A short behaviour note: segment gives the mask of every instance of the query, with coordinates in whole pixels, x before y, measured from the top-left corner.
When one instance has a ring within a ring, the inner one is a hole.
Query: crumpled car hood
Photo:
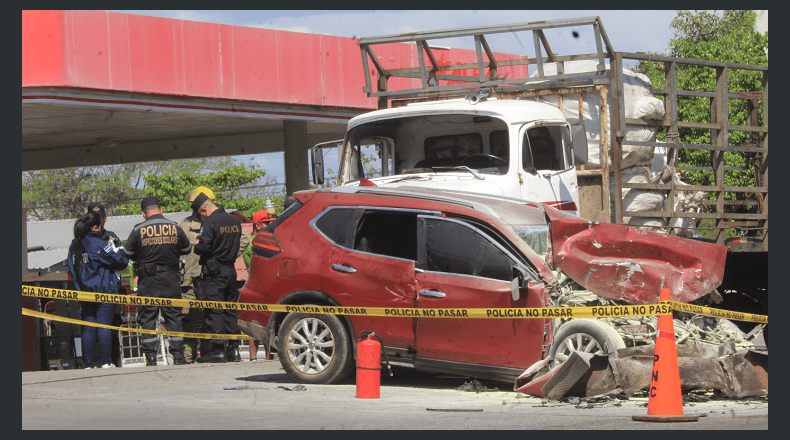
[[[632,304],[645,304],[658,303],[661,288],[670,288],[672,301],[689,302],[710,292],[722,283],[727,251],[727,246],[718,245],[640,230],[629,226],[589,221],[544,205],[550,224],[550,249],[547,256],[547,263],[555,269],[560,269],[572,279],[599,296],[614,300],[622,300]]]

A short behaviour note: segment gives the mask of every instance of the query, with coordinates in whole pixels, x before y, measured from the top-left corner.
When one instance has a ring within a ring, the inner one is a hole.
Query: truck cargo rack
[[[379,99],[378,108],[396,107],[398,100],[424,101],[471,95],[488,88],[496,97],[537,99],[549,95],[577,95],[581,102],[583,93],[598,93],[604,102],[611,98],[611,107],[601,106],[601,169],[578,171],[581,198],[586,181],[587,201],[594,201],[581,213],[584,218],[622,224],[624,217],[658,217],[666,219],[668,226],[676,218],[693,218],[714,223],[700,225],[696,228],[715,230],[712,242],[728,245],[734,251],[767,252],[768,216],[768,66],[763,66],[679,58],[639,53],[615,52],[599,17],[578,18],[503,25],[462,28],[363,38],[359,40],[365,79],[364,93]],[[665,72],[667,89],[653,88],[652,94],[664,97],[665,117],[661,120],[625,118],[623,83],[623,60],[661,63]],[[672,180],[668,183],[644,184],[622,183],[621,166],[623,145],[663,147],[668,148],[667,159],[672,166]],[[597,49],[595,53],[563,55],[554,54],[543,30],[592,25]],[[660,190],[668,194],[662,211],[623,211],[622,198],[615,198],[612,207],[609,198],[609,174],[614,176],[615,194],[621,194],[624,188]],[[490,46],[486,35],[532,31],[535,54],[515,59],[499,59]],[[433,50],[433,40],[473,36],[476,55],[475,63],[439,65]],[[393,43],[416,43],[418,65],[404,68],[385,68],[375,54],[375,46]],[[716,92],[677,90],[677,68],[688,65],[715,69]],[[678,115],[678,97],[701,97],[710,99],[711,113],[709,122],[680,121]],[[705,202],[709,212],[674,212],[672,207],[676,191],[713,192],[713,199]],[[763,90],[747,92],[730,91],[728,76],[731,70],[749,70],[763,73]],[[665,131],[666,142],[625,141],[625,124],[652,126]],[[711,167],[678,167],[678,149],[711,150]],[[679,170],[712,170],[716,182],[709,186],[673,184]],[[749,113],[747,126],[729,125],[728,110],[730,99],[746,99]],[[711,130],[711,145],[679,143],[679,131],[682,127]],[[724,185],[725,171],[754,169],[755,186],[737,187]],[[565,74],[564,62],[597,59],[596,72]],[[724,152],[750,153],[752,164],[745,167],[724,167]],[[537,76],[505,77],[499,73],[505,66],[536,65]],[[420,88],[390,90],[387,83],[392,78],[419,79]],[[729,145],[729,131],[751,132],[747,145]],[[738,228],[749,236],[727,241],[724,230],[729,228]],[[754,193],[753,200],[726,200],[724,195],[728,193]],[[755,213],[725,213],[727,206],[753,206]],[[442,73],[476,68],[477,76]],[[547,63],[555,64],[557,75],[547,75],[543,69]],[[373,90],[369,62],[375,66],[377,90]],[[762,101],[763,121],[759,121],[760,100]],[[457,84],[440,85],[439,81],[451,81]]]

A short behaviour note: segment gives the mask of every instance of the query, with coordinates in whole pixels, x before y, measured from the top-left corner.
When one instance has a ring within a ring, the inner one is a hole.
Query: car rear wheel
[[[302,383],[325,384],[335,383],[349,376],[353,369],[353,354],[348,334],[337,316],[327,315],[296,313],[291,313],[286,316],[281,325],[277,340],[277,347],[281,364],[288,375],[295,380]]]
[[[613,327],[598,321],[587,319],[573,319],[560,327],[554,339],[549,355],[553,360],[551,366],[552,368],[566,361],[574,351],[596,354],[608,355],[621,348],[625,348],[625,343]]]

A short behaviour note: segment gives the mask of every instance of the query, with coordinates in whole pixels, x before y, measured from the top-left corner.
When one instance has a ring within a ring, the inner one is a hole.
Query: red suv
[[[574,278],[594,271],[585,288],[606,291],[610,297],[629,298],[630,302],[657,302],[659,283],[666,283],[666,274],[655,275],[647,268],[635,271],[633,266],[645,252],[643,236],[682,240],[611,224],[594,224],[577,217],[520,200],[418,189],[386,189],[375,187],[340,187],[294,193],[296,202],[254,239],[249,278],[241,292],[241,303],[397,308],[496,308],[501,309],[551,307],[556,278],[550,266],[556,264]],[[393,317],[274,312],[239,311],[239,324],[243,332],[262,342],[267,350],[277,353],[285,371],[296,381],[307,383],[335,383],[353,373],[357,338],[365,331],[379,335],[390,363],[435,371],[511,382],[532,364],[551,354],[552,318],[513,319]],[[570,340],[582,334],[605,352],[625,346],[615,330],[593,320],[576,320],[574,335],[562,335]],[[601,240],[611,254],[631,248],[631,266],[621,268],[616,264],[593,257],[601,248]],[[710,291],[694,270],[693,276],[674,278],[689,290]],[[582,239],[589,230],[595,230],[599,238]],[[661,257],[676,258],[666,251]]]

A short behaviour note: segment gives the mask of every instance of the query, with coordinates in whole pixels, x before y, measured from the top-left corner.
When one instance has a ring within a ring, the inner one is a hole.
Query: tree
[[[223,168],[232,165],[233,159],[229,157],[140,163],[22,172],[22,203],[30,217],[37,220],[51,220],[76,217],[83,214],[89,202],[102,202],[110,215],[115,215],[119,206],[132,200],[139,200],[145,193],[145,177],[182,173],[189,174],[200,174],[212,169]]]
[[[669,56],[747,64],[768,65],[768,36],[753,30],[756,14],[750,11],[724,11],[721,15],[704,11],[686,11],[680,10],[670,26],[675,29],[675,37],[669,44]],[[711,68],[697,66],[677,65],[677,89],[685,90],[716,92],[716,70]],[[754,186],[754,172],[750,170],[754,165],[755,153],[724,152],[725,167],[748,167],[744,170],[726,171],[724,181],[725,186]],[[710,119],[710,99],[703,97],[678,97],[678,116],[681,121],[709,123]],[[763,90],[763,77],[761,72],[729,69],[728,73],[729,91],[754,92]],[[705,150],[680,149],[679,154],[680,167],[710,167],[712,152]],[[656,62],[642,62],[636,69],[651,78],[654,88],[666,88],[664,64]],[[730,125],[748,125],[747,101],[743,99],[729,99],[728,108]],[[711,130],[703,129],[679,128],[679,139],[680,143],[711,144]],[[715,179],[712,171],[688,170],[684,176],[694,185],[715,185]],[[728,143],[734,146],[742,146],[763,140],[741,131],[730,131]],[[753,199],[755,195],[747,193],[725,193],[725,199]],[[762,124],[762,100],[756,103]],[[666,139],[665,132],[659,132],[658,137],[661,141]],[[742,206],[735,206],[728,209],[749,209]]]
[[[371,145],[369,146],[363,146],[361,150],[361,160],[364,174],[366,178],[377,177],[382,175],[381,170],[381,154],[380,150],[377,150],[375,145]],[[324,183],[318,186],[310,184],[311,188],[331,188],[336,186],[337,178],[335,171],[331,168],[327,168]]]
[[[218,204],[223,207],[241,210],[242,212],[265,206],[265,200],[250,197],[250,190],[246,190],[240,187],[256,182],[265,175],[265,171],[256,169],[256,165],[237,165],[201,174],[184,171],[170,174],[150,175],[144,177],[145,187],[142,197],[153,196],[158,196],[163,212],[191,211],[190,203],[184,200],[185,195],[193,189],[199,186],[206,186],[214,192]],[[139,200],[134,200],[117,207],[117,212],[121,214],[134,214],[140,212]]]

